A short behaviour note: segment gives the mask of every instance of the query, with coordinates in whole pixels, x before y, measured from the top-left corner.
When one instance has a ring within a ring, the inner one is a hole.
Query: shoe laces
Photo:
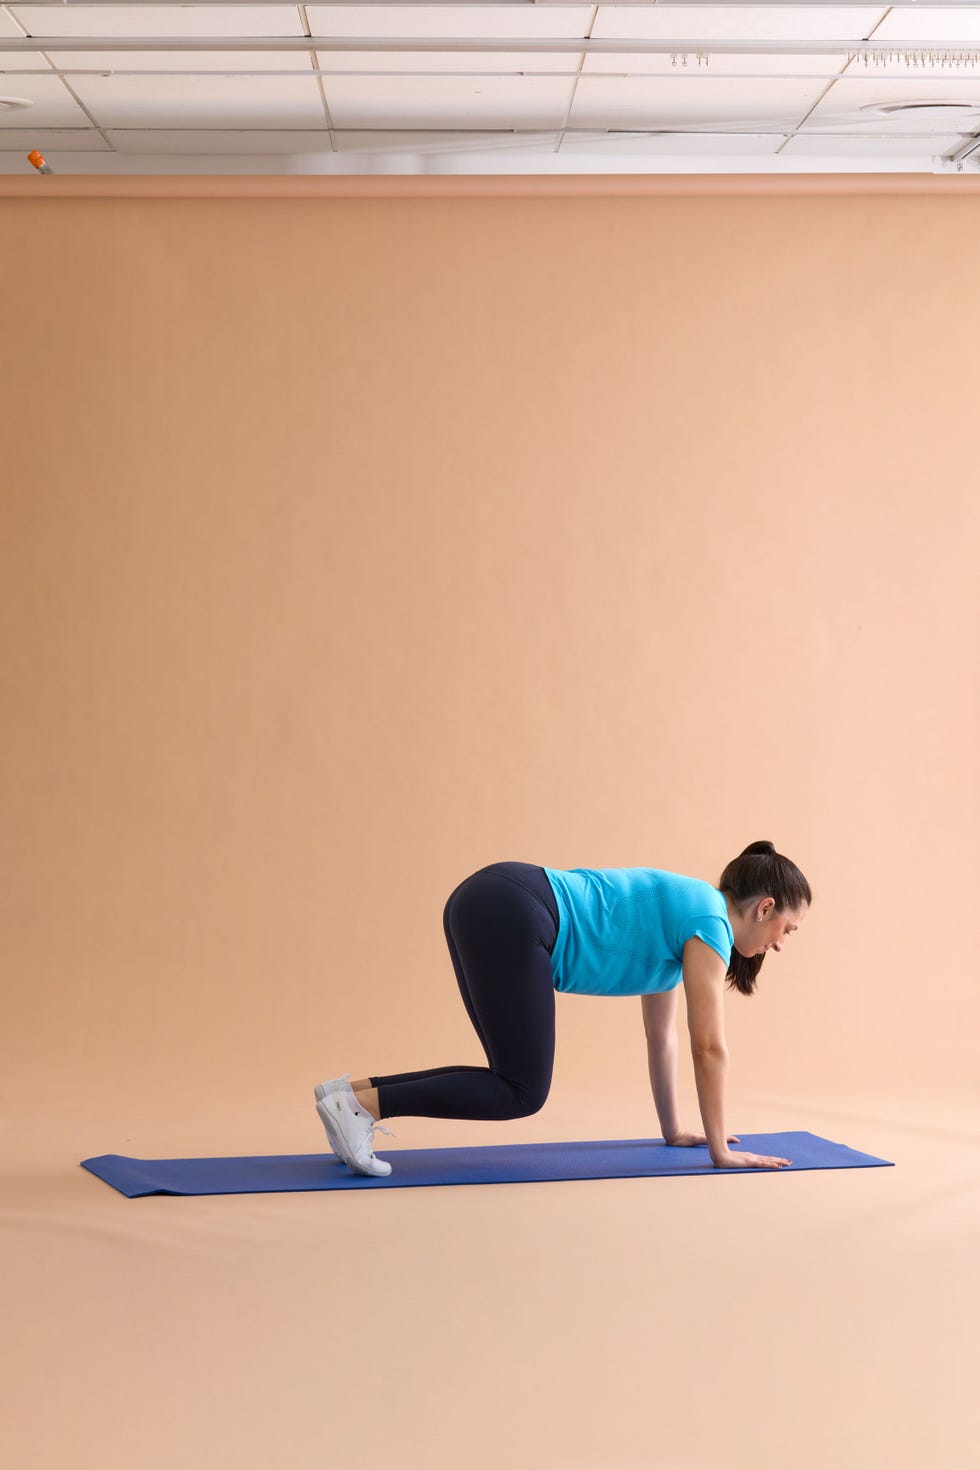
[[[390,1136],[396,1136],[393,1131],[387,1128],[378,1121],[368,1124],[371,1137],[371,1142],[367,1151],[373,1155],[373,1135],[377,1130]],[[362,1113],[366,1120],[370,1115],[365,1112]]]
[[[371,1128],[371,1138],[367,1148],[368,1157],[375,1159],[373,1134],[376,1130],[387,1134],[390,1136],[395,1136],[391,1131],[379,1123],[375,1123]]]

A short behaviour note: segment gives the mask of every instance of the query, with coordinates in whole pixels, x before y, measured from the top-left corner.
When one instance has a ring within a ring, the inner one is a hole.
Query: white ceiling
[[[566,4],[551,0],[499,0],[495,3],[240,4],[46,0],[30,4],[0,4],[0,171],[33,174],[25,154],[38,148],[55,173],[200,173],[432,174],[977,172],[980,168],[980,4],[922,1],[898,6],[831,3],[704,3],[700,0],[661,0],[657,3]]]

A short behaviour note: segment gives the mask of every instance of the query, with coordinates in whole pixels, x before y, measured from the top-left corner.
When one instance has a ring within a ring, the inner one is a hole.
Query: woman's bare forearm
[[[728,1061],[727,1048],[696,1049],[692,1051],[696,1084],[704,1130],[712,1160],[715,1164],[729,1153],[724,1117],[725,1103],[724,1098]]]
[[[680,1121],[677,1100],[676,1081],[678,1046],[676,1030],[667,1037],[652,1043],[648,1038],[647,1049],[650,1081],[662,1134],[665,1140],[669,1140],[680,1132]]]

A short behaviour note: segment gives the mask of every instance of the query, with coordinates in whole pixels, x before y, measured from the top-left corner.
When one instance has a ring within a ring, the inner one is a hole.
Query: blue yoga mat
[[[750,1173],[786,1173],[809,1169],[893,1166],[888,1161],[804,1131],[740,1136],[737,1151],[789,1158],[792,1164],[775,1169],[715,1169],[706,1146],[669,1147],[660,1139],[601,1140],[389,1151],[376,1156],[387,1158],[394,1168],[390,1176],[376,1178],[354,1175],[333,1153],[150,1160],[107,1154],[80,1161],[84,1167],[129,1198],[158,1194],[197,1195],[244,1193],[408,1188],[427,1186],[714,1174],[722,1176]]]

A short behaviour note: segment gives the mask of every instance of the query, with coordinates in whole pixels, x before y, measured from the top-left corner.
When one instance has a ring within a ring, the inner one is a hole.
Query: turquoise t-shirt
[[[686,941],[696,934],[730,964],[734,938],[723,893],[708,882],[662,870],[639,868],[544,870],[554,891],[560,920],[551,960],[556,990],[593,995],[633,995],[671,990],[681,982],[683,951]]]

